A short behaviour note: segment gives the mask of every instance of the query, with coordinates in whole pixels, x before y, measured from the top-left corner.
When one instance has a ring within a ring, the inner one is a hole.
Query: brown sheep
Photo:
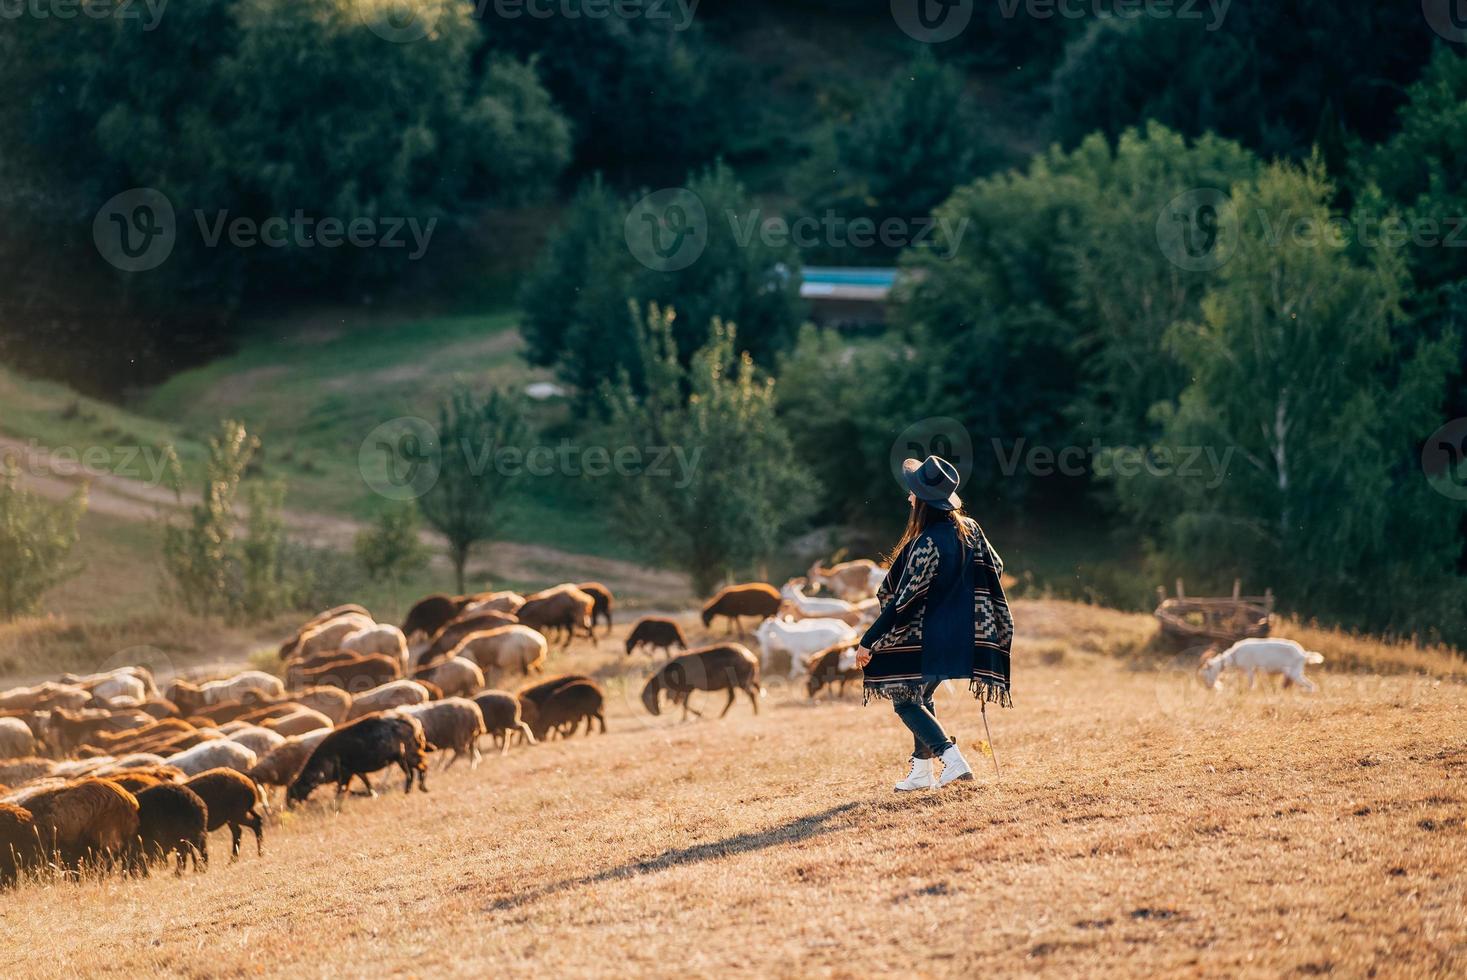
[[[32,687],[18,688],[0,692],[0,709],[45,710],[60,708],[76,711],[84,707],[91,698],[90,692],[83,689],[49,682],[45,682]]]
[[[705,627],[709,627],[715,617],[722,616],[729,620],[729,632],[742,632],[741,618],[749,615],[761,620],[776,614],[782,601],[781,592],[764,582],[728,586],[720,591],[702,607],[702,621]]]
[[[591,596],[593,600],[592,625],[604,618],[607,628],[607,635],[611,633],[612,621],[612,611],[614,603],[613,593],[603,584],[595,582],[579,583],[576,588]]]
[[[687,645],[679,625],[671,619],[660,617],[642,617],[633,627],[626,641],[626,652],[629,657],[639,645],[662,649],[664,657],[670,657],[673,645],[686,652]]]
[[[197,774],[183,784],[198,796],[208,808],[207,830],[212,831],[228,824],[231,835],[231,862],[238,861],[242,836],[242,826],[251,829],[257,841],[257,856],[263,856],[263,819],[257,807],[268,809],[259,786],[250,776],[228,768],[216,768]]]
[[[489,612],[495,612],[508,615],[516,615],[518,610],[525,603],[525,597],[512,591],[496,591],[477,594],[469,597],[460,614],[464,615]]]
[[[522,729],[519,733],[523,741],[532,745],[537,741],[533,734],[539,717],[539,706],[537,702],[526,697],[522,693],[516,695],[516,699],[520,704],[520,719],[529,730],[528,733]]]
[[[235,722],[251,725],[263,725],[269,721],[293,715],[307,705],[293,699],[279,701],[263,707],[257,708],[240,716]]]
[[[346,719],[351,707],[352,695],[336,687],[312,687],[294,693],[290,696],[292,703],[315,710],[326,716],[334,724],[339,724]]]
[[[182,781],[183,772],[175,766],[161,765],[155,767],[140,768],[123,770],[107,770],[96,774],[96,778],[101,778],[114,783],[135,794],[145,787]]]
[[[330,719],[321,713],[308,708],[300,707],[293,712],[282,717],[268,719],[262,722],[260,726],[283,736],[290,737],[302,735],[320,729],[329,729],[333,727]]]
[[[161,736],[171,736],[186,732],[192,732],[196,727],[182,719],[164,719],[124,732],[98,732],[89,740],[88,744],[104,750],[109,754],[116,755],[126,754],[134,751],[134,746],[158,739]]]
[[[478,738],[486,732],[484,719],[476,702],[462,698],[449,698],[444,700],[400,707],[396,711],[414,718],[421,724],[426,742],[439,751],[453,750],[453,755],[442,768],[449,768],[462,755],[469,755],[471,769],[476,768],[482,758],[478,748]]]
[[[180,717],[182,713],[176,704],[166,699],[159,697],[155,697],[138,704],[137,709],[159,720]]]
[[[138,803],[134,796],[113,783],[101,779],[85,778],[32,796],[24,806],[31,812],[44,850],[57,856],[58,862],[74,871],[80,871],[83,863],[93,861],[108,869],[120,860],[129,868],[135,867],[134,852],[138,829]]]
[[[742,690],[748,695],[754,714],[758,714],[758,698],[760,691],[760,671],[758,659],[744,646],[731,643],[707,647],[691,651],[669,661],[645,684],[641,697],[644,705],[653,716],[660,714],[660,697],[663,691],[668,692],[670,703],[683,705],[683,719],[690,713],[703,716],[690,705],[692,691],[727,691],[728,697],[720,718],[725,716],[734,703],[737,691]]]
[[[426,666],[446,657],[469,634],[516,624],[517,618],[493,612],[487,612],[472,615],[452,621],[434,635],[427,648],[418,659],[418,666]]]
[[[241,698],[214,705],[193,708],[188,715],[188,719],[201,720],[207,724],[221,724],[241,719],[262,708],[277,703],[277,699],[248,692]]]
[[[355,613],[348,613],[341,616],[321,623],[304,632],[293,649],[287,652],[285,656],[306,655],[339,648],[343,639],[353,633],[376,625],[371,616]]]
[[[415,672],[413,679],[421,683],[425,682],[434,684],[448,697],[471,695],[485,687],[485,678],[479,666],[472,660],[458,656],[451,656],[425,668],[421,668]]]
[[[456,657],[471,661],[487,674],[492,671],[517,670],[527,677],[532,671],[543,670],[548,648],[547,640],[539,631],[525,625],[509,625],[467,635],[450,653],[449,659]]]
[[[521,623],[548,633],[549,630],[565,631],[565,646],[569,645],[578,629],[582,630],[595,643],[595,636],[592,630],[591,619],[595,604],[595,599],[574,585],[564,584],[528,596],[518,615]]]
[[[133,710],[72,712],[58,708],[52,710],[48,724],[48,740],[55,749],[66,753],[88,742],[96,735],[103,732],[119,733],[137,729],[154,723],[155,719],[145,713]]]
[[[38,757],[15,759],[0,762],[0,783],[16,786],[34,779],[51,775],[58,764],[55,760]]]
[[[287,787],[297,777],[317,745],[333,730],[324,728],[302,735],[288,738],[285,743],[272,750],[259,760],[256,766],[249,770],[248,775],[263,787]]]
[[[427,692],[429,701],[437,701],[442,700],[445,696],[444,691],[437,685],[430,681],[423,679],[418,679],[414,682],[419,685]]]
[[[294,653],[304,635],[316,627],[333,619],[355,614],[370,619],[371,615],[364,607],[354,604],[346,604],[320,613],[302,625],[294,635],[281,644],[279,651],[280,658],[284,659]]]
[[[587,678],[568,682],[556,688],[537,704],[538,713],[532,730],[538,740],[544,740],[549,732],[554,731],[564,737],[573,736],[581,720],[586,719],[586,735],[592,734],[593,722],[599,722],[601,733],[607,732],[603,711],[605,699],[604,692],[599,685]]]
[[[812,655],[808,659],[810,667],[807,683],[807,693],[810,698],[814,698],[823,687],[839,684],[838,696],[844,696],[847,683],[853,680],[859,682],[863,676],[861,668],[855,666],[854,645],[844,644],[831,647]]]
[[[293,685],[298,687],[317,686],[335,687],[353,694],[372,689],[402,676],[401,661],[395,657],[379,654],[348,654],[339,659],[315,668],[301,670]]]
[[[265,702],[284,695],[284,685],[278,677],[258,670],[246,670],[232,676],[196,684],[181,678],[175,679],[168,688],[167,695],[185,714],[194,714],[212,706],[247,700],[253,697]]]
[[[355,698],[348,719],[353,720],[369,714],[408,704],[421,703],[432,699],[430,693],[424,685],[416,681],[398,680],[363,693]]]
[[[434,635],[455,618],[468,602],[468,597],[453,597],[441,594],[435,594],[418,601],[409,611],[401,626],[402,632],[410,639],[419,633],[430,637]]]
[[[138,790],[135,796],[138,806],[138,833],[142,862],[140,867],[145,870],[148,863],[163,861],[171,851],[177,854],[176,875],[183,875],[188,858],[192,855],[195,872],[199,870],[201,857],[205,868],[208,862],[206,826],[208,819],[207,806],[201,798],[186,786],[170,783],[161,783]]]
[[[39,839],[31,812],[23,807],[0,803],[0,889],[14,885],[20,874],[39,864],[42,852]]]
[[[486,731],[501,748],[501,754],[508,753],[510,733],[519,732],[529,744],[535,744],[536,740],[530,727],[523,719],[520,699],[511,692],[499,690],[489,690],[476,695],[473,699],[480,709]]]

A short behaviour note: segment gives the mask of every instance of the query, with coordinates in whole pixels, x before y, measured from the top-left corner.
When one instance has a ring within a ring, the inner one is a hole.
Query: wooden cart
[[[1226,645],[1247,637],[1261,637],[1269,635],[1274,604],[1274,596],[1270,588],[1261,596],[1245,596],[1241,594],[1241,581],[1235,581],[1231,598],[1195,598],[1186,596],[1183,582],[1179,579],[1176,584],[1176,597],[1167,597],[1163,588],[1157,587],[1159,604],[1154,613],[1165,635],[1177,642],[1186,645],[1221,643]]]

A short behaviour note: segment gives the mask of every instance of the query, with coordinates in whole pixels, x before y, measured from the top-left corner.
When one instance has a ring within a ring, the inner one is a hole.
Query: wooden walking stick
[[[987,741],[988,753],[993,763],[995,770],[996,781],[1000,781],[999,768],[993,743],[986,716],[986,702],[980,701],[980,709],[982,716],[985,729],[985,734]]]

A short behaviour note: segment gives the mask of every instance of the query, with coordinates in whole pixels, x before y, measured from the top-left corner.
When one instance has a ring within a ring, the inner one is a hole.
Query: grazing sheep
[[[593,722],[599,722],[601,733],[607,732],[603,711],[605,697],[602,688],[591,679],[577,679],[564,684],[554,689],[542,700],[537,703],[538,713],[531,729],[538,740],[543,740],[550,731],[554,730],[564,737],[573,736],[582,718],[586,721],[586,735],[592,734]]]
[[[177,853],[175,874],[181,876],[191,854],[195,872],[199,870],[201,857],[205,868],[208,862],[206,826],[208,818],[206,804],[197,794],[185,786],[172,783],[162,783],[138,790],[135,797],[138,807],[138,834],[142,855],[142,866],[165,860],[169,853]]]
[[[36,738],[30,727],[21,719],[9,717],[0,717],[0,759],[7,760],[33,756],[36,748]]]
[[[797,620],[826,618],[839,619],[852,626],[859,624],[865,615],[856,605],[841,599],[831,598],[813,598],[805,596],[802,590],[803,580],[792,579],[780,590],[783,601],[782,608],[790,613],[790,618]]]
[[[112,670],[83,675],[63,674],[58,683],[92,690],[95,695],[97,686],[108,680],[118,677],[131,677],[143,683],[144,693],[139,699],[156,696],[158,691],[151,672],[147,668],[140,666],[122,666]]]
[[[721,590],[703,606],[701,615],[704,626],[709,627],[715,617],[723,616],[729,621],[729,632],[742,632],[741,618],[750,615],[760,620],[776,615],[782,601],[780,594],[773,586],[763,583],[750,583],[729,586]]]
[[[137,705],[137,709],[159,720],[170,718],[180,717],[182,713],[176,704],[166,699],[158,697],[152,697]]]
[[[87,778],[44,791],[28,799],[25,806],[31,813],[45,852],[56,856],[59,863],[74,871],[80,871],[83,861],[96,861],[109,870],[119,859],[130,867],[134,866],[132,857],[138,832],[138,802],[132,794],[106,780]]]
[[[246,692],[241,698],[214,705],[191,707],[187,714],[189,719],[202,719],[209,724],[220,724],[235,720],[248,720],[252,714],[270,706],[279,703],[280,699],[275,697],[267,697],[251,692]]]
[[[476,695],[473,699],[480,709],[487,734],[491,735],[503,754],[508,752],[510,733],[519,732],[529,744],[535,744],[536,740],[530,727],[522,717],[522,702],[514,693],[500,690],[489,690]]]
[[[308,708],[300,707],[290,713],[280,717],[265,720],[261,727],[285,737],[291,737],[303,735],[322,729],[329,729],[333,727],[331,720],[320,712]]]
[[[592,678],[583,674],[569,673],[555,676],[519,690],[518,697],[523,701],[529,701],[537,706],[545,701],[558,689],[572,683],[584,681],[594,683]]]
[[[267,753],[248,774],[254,780],[262,786],[273,786],[286,787],[295,780],[316,747],[333,729],[323,728],[306,734],[289,738],[281,745]]]
[[[96,771],[100,774],[123,773],[130,771],[145,770],[166,773],[165,778],[171,779],[180,778],[182,773],[164,765],[163,756],[147,753],[136,753],[117,758]]]
[[[522,730],[518,733],[527,744],[537,744],[533,733],[539,717],[539,703],[527,698],[519,693],[516,698],[520,706],[520,718],[529,732]]]
[[[525,597],[512,591],[500,591],[479,594],[471,597],[459,614],[465,616],[478,613],[495,612],[514,616],[525,601]]]
[[[442,691],[445,697],[469,696],[485,687],[484,674],[475,662],[460,656],[454,655],[431,666],[419,669],[415,674],[413,679],[421,683],[425,682],[432,683]]]
[[[98,732],[90,738],[89,744],[105,750],[114,755],[132,751],[134,746],[148,742],[166,734],[171,736],[196,730],[194,725],[182,719],[164,719],[125,732]]]
[[[847,683],[851,681],[861,682],[863,671],[855,665],[855,646],[850,644],[840,644],[819,652],[807,659],[810,669],[807,685],[808,696],[813,699],[823,687],[839,683],[839,696],[844,696]]]
[[[652,715],[660,715],[660,693],[667,690],[671,704],[682,704],[684,721],[690,712],[702,718],[702,713],[691,708],[691,693],[696,690],[728,692],[727,702],[719,717],[723,718],[734,703],[737,691],[742,690],[748,695],[754,713],[758,715],[758,697],[760,693],[760,670],[758,660],[745,646],[731,643],[706,647],[683,654],[667,662],[645,685],[642,694],[643,704]]]
[[[258,760],[257,754],[244,746],[220,737],[165,758],[165,764],[177,767],[190,777],[213,768],[225,767],[244,772],[253,767]]]
[[[643,617],[633,627],[626,641],[626,652],[629,657],[637,647],[644,645],[649,648],[661,648],[664,657],[670,657],[673,645],[686,652],[687,645],[680,628],[676,622],[668,618],[656,617]]]
[[[31,780],[52,775],[58,764],[55,760],[37,757],[30,757],[0,761],[0,782],[12,786],[17,786]]]
[[[421,599],[410,609],[401,626],[401,630],[405,636],[412,638],[420,634],[431,637],[459,615],[467,600],[442,594],[434,594]]]
[[[227,735],[228,740],[244,746],[260,756],[281,744],[285,741],[285,736],[275,731],[256,726],[247,726]]]
[[[426,702],[431,699],[428,690],[418,682],[406,680],[397,680],[373,689],[356,696],[348,715],[348,720],[355,720],[372,713],[406,705]]]
[[[48,740],[57,751],[66,752],[88,742],[102,733],[128,732],[153,724],[155,720],[145,713],[129,710],[114,712],[102,710],[89,710],[75,713],[58,707],[51,711],[47,726]]]
[[[0,803],[0,889],[14,885],[22,873],[39,864],[42,852],[39,839],[31,812],[25,808],[9,804]]]
[[[850,625],[839,619],[809,619],[789,622],[771,619],[762,623],[754,633],[760,645],[763,670],[768,673],[774,654],[787,653],[790,658],[790,678],[794,678],[807,669],[806,657],[833,646],[854,643],[860,637]]]
[[[258,808],[268,809],[259,787],[252,777],[229,768],[216,768],[194,775],[183,784],[201,799],[207,807],[207,830],[212,831],[228,824],[231,835],[231,862],[238,861],[243,827],[251,829],[257,841],[257,856],[263,856],[263,820]]]
[[[450,658],[457,657],[471,661],[484,671],[517,670],[527,677],[530,672],[543,670],[548,650],[548,642],[543,634],[533,628],[522,625],[510,625],[471,634],[450,652]]]
[[[434,635],[430,643],[417,660],[417,666],[426,666],[449,655],[452,650],[459,645],[464,638],[474,633],[487,631],[516,624],[517,619],[499,613],[485,612],[454,620]]]
[[[414,719],[378,714],[358,719],[328,734],[315,749],[287,791],[287,807],[306,801],[317,787],[327,782],[336,782],[338,804],[354,778],[359,778],[367,787],[369,794],[376,795],[366,776],[393,764],[398,765],[406,779],[405,792],[410,793],[415,776],[419,777],[421,789],[426,790],[420,779],[427,767],[423,757],[426,747],[421,727]]]
[[[304,632],[292,650],[288,651],[285,656],[306,656],[325,651],[339,649],[344,638],[353,633],[376,626],[375,621],[369,616],[356,613],[348,613],[322,623]]]
[[[285,692],[284,685],[278,677],[256,670],[249,670],[228,678],[196,685],[184,680],[175,680],[166,696],[188,714],[192,714],[199,708],[240,700],[247,694],[252,694],[264,699],[281,698]]]
[[[605,586],[598,582],[579,583],[576,587],[593,598],[592,625],[604,619],[607,627],[607,634],[610,635],[612,624],[612,611],[614,603],[613,593]]]
[[[351,707],[352,695],[335,687],[313,687],[291,694],[291,702],[319,712],[327,717],[333,725],[339,724],[346,719]]]
[[[395,656],[376,654],[365,655],[346,653],[343,657],[318,667],[302,670],[292,676],[293,686],[325,686],[336,687],[352,694],[371,689],[402,677],[402,661]]]
[[[519,621],[523,624],[540,630],[548,635],[550,631],[564,631],[564,645],[569,645],[578,629],[595,643],[595,637],[592,627],[592,617],[596,600],[573,584],[563,584],[529,595],[518,613]]]
[[[45,682],[34,686],[11,689],[0,693],[0,709],[43,710],[58,708],[74,711],[82,709],[91,698],[90,692],[80,688]]]
[[[237,721],[252,725],[263,725],[272,720],[280,719],[299,712],[305,705],[293,699],[274,702],[266,706],[257,708],[240,716]]]
[[[434,701],[442,700],[445,696],[443,690],[428,680],[419,679],[414,682],[420,685],[427,691],[429,700]]]
[[[886,575],[886,570],[870,559],[858,559],[837,564],[825,570],[817,560],[808,571],[808,581],[815,587],[824,587],[839,599],[852,603],[875,595]]]
[[[175,767],[164,765],[154,767],[117,770],[108,767],[95,773],[95,778],[105,779],[135,794],[148,787],[157,785],[179,783],[183,781],[183,774]]]
[[[463,754],[469,755],[471,768],[477,768],[481,758],[477,739],[486,732],[485,722],[479,707],[474,701],[455,697],[423,704],[409,705],[394,710],[416,719],[421,724],[426,742],[439,751],[453,750],[453,757],[445,762],[444,769],[448,768]]]
[[[295,652],[302,638],[312,630],[328,622],[348,616],[358,616],[370,620],[372,615],[362,606],[355,604],[346,604],[320,613],[301,625],[299,629],[279,647],[279,658],[284,659]]]
[[[396,661],[400,671],[406,670],[408,663],[408,645],[404,632],[394,625],[386,624],[376,624],[346,635],[340,642],[340,649],[364,655],[378,654],[390,657]]]
[[[1249,690],[1254,687],[1256,673],[1279,673],[1309,692],[1318,691],[1317,685],[1304,676],[1305,665],[1322,663],[1324,658],[1319,653],[1306,650],[1295,641],[1281,638],[1249,638],[1238,641],[1222,653],[1209,659],[1200,670],[1208,688],[1215,688],[1220,673],[1226,668],[1231,667],[1246,672]]]

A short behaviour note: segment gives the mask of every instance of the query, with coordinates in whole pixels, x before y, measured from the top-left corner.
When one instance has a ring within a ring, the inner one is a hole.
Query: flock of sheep
[[[287,808],[303,802],[322,786],[335,786],[337,805],[355,782],[375,796],[369,775],[396,767],[406,791],[425,790],[430,755],[441,755],[445,769],[464,757],[477,767],[485,735],[504,753],[517,741],[529,746],[553,737],[606,730],[604,689],[590,676],[563,673],[511,692],[493,684],[544,672],[552,637],[567,643],[580,634],[596,642],[596,625],[611,626],[614,596],[599,583],[565,584],[527,596],[502,591],[466,596],[433,595],[416,603],[400,626],[376,622],[362,606],[346,605],[316,615],[280,645],[278,672],[251,670],[201,683],[178,677],[161,689],[147,668],[130,666],[0,692],[0,888],[23,876],[74,877],[87,870],[142,874],[173,858],[177,874],[208,867],[208,832],[228,826],[237,861],[244,829],[251,830],[260,856],[273,794],[282,789]],[[726,692],[725,715],[742,690],[757,714],[761,674],[776,656],[789,655],[792,674],[808,669],[811,696],[826,684],[859,676],[853,666],[857,627],[875,615],[873,594],[884,573],[872,562],[850,562],[792,581],[781,590],[759,583],[727,587],[703,607],[703,624],[725,616],[733,630],[755,617],[761,657],[735,641],[689,650],[677,622],[660,616],[640,619],[629,632],[625,651],[661,651],[664,660],[642,689],[641,702],[652,715],[660,714],[664,697],[689,715],[694,691]],[[837,598],[807,597],[811,583],[826,586]]]

